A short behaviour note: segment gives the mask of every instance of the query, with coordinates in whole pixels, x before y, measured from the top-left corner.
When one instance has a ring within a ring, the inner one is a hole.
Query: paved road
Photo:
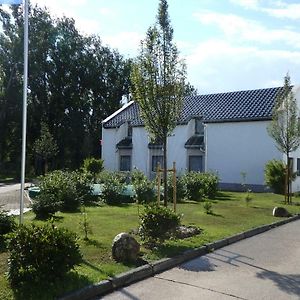
[[[20,184],[10,184],[6,185],[2,184],[0,186],[0,210],[3,210],[8,211],[13,214],[19,214],[20,200]],[[24,206],[25,208],[29,207],[30,203],[28,198],[26,194],[25,193],[24,202]]]
[[[300,299],[300,220],[298,220],[256,236],[225,247],[207,255],[190,261],[177,267],[103,297],[102,299],[110,300],[115,299],[129,299],[133,300],[144,299],[224,299],[272,299],[277,300]]]

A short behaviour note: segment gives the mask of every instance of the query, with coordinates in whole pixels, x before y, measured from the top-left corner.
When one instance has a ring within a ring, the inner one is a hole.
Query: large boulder
[[[274,207],[273,212],[273,216],[276,217],[288,217],[292,215],[285,209],[286,208],[281,207]]]
[[[131,236],[127,233],[120,233],[114,238],[112,246],[112,256],[116,261],[121,262],[133,262],[137,260],[138,258],[139,253],[140,249],[140,244]]]

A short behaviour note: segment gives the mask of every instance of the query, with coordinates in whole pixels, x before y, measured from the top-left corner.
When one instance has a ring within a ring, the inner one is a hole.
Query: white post
[[[23,86],[23,111],[22,134],[22,146],[21,169],[21,184],[20,207],[20,218],[19,223],[22,224],[23,222],[24,198],[25,178],[25,173],[26,151],[26,134],[27,128],[26,130],[27,122],[27,96],[28,74],[28,1],[30,0],[25,0],[24,3],[24,63]]]

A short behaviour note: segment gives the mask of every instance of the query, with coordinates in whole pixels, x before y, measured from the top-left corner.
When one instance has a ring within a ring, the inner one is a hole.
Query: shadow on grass
[[[19,300],[29,299],[36,300],[41,300],[56,299],[60,296],[62,296],[72,291],[77,290],[92,283],[86,276],[80,275],[75,271],[71,271],[65,276],[61,278],[55,280],[55,282],[47,281],[32,282],[25,284],[18,288],[13,290],[14,295],[14,299]]]
[[[213,216],[223,218],[225,217],[223,215],[212,212],[207,214]]]
[[[225,201],[229,201],[236,200],[236,198],[234,196],[226,194],[226,193],[219,191],[218,191],[214,200]]]

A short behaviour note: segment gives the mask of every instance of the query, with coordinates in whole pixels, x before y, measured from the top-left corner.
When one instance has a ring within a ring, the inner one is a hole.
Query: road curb
[[[204,255],[208,253],[223,247],[264,232],[299,219],[300,219],[300,213],[298,215],[285,219],[266,225],[260,226],[214,242],[205,245],[195,249],[186,250],[183,254],[170,258],[164,258],[120,274],[106,280],[104,280],[96,284],[90,285],[77,291],[69,293],[58,299],[62,300],[87,300],[95,297],[99,297],[111,292],[119,288],[126,286],[130,284],[152,276],[172,268],[180,264],[190,260]]]

